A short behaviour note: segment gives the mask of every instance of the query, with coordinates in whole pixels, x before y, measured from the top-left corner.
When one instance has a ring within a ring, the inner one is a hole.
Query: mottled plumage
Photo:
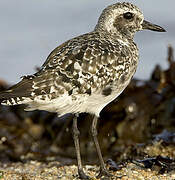
[[[12,87],[7,91],[0,93],[0,98],[3,105],[27,104],[28,106],[25,110],[32,110],[36,109],[45,110],[58,113],[60,115],[68,113],[74,113],[76,114],[84,112],[90,113],[96,115],[97,118],[100,112],[106,105],[117,97],[126,87],[128,85],[136,70],[138,62],[138,50],[136,45],[133,41],[134,34],[139,30],[148,29],[156,31],[165,31],[160,26],[154,25],[144,20],[143,14],[141,12],[137,7],[129,3],[118,3],[107,7],[107,8],[103,11],[95,28],[92,32],[74,38],[64,43],[51,52],[41,69],[41,70],[33,75],[25,76],[23,78],[19,83]],[[101,170],[105,171],[104,163],[101,156],[97,142],[95,138],[96,134],[96,119],[92,126],[92,132],[101,164]],[[80,177],[86,177],[83,172],[78,152],[77,152],[79,172]],[[77,133],[76,118],[74,127],[75,133]],[[76,144],[77,140],[75,135],[75,142],[76,150],[80,151]]]
[[[58,114],[87,112],[95,114],[98,116],[103,107],[120,94],[123,89],[127,86],[136,69],[138,60],[138,53],[136,45],[130,40],[126,40],[122,39],[121,35],[117,34],[113,37],[109,33],[104,31],[102,25],[98,25],[94,31],[90,33],[77,37],[64,43],[53,51],[49,56],[39,72],[31,76],[25,76],[21,82],[15,86],[11,88],[11,95],[2,103],[9,105],[22,104],[24,103],[29,105],[26,110],[40,109],[60,113]],[[109,87],[111,88],[111,92],[107,98],[104,92]],[[103,17],[99,21],[100,24],[103,18]],[[95,104],[96,108],[93,108]]]

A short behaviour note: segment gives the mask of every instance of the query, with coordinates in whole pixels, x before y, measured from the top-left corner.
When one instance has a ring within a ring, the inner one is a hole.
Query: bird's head
[[[119,36],[119,35],[128,37],[129,38],[133,38],[135,32],[146,29],[161,32],[165,32],[165,30],[161,27],[157,25],[151,23],[145,20],[143,14],[138,7],[130,3],[122,2],[124,3],[117,3],[109,6],[105,9],[103,11],[99,19],[96,29],[97,30],[105,31],[115,36],[115,35]]]

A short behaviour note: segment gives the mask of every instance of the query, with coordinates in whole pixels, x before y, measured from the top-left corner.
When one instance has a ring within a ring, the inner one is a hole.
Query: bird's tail
[[[20,82],[8,89],[8,90],[0,92],[0,103],[4,105],[14,105],[21,104],[25,103],[25,102],[28,98],[29,96],[30,98],[32,91],[31,93],[32,87],[32,81],[30,79],[24,78],[23,78]]]

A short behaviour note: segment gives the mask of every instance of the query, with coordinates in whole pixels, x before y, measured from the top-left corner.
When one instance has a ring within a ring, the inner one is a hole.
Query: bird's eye
[[[129,12],[127,12],[123,14],[123,17],[128,20],[132,19],[133,17],[133,13]]]

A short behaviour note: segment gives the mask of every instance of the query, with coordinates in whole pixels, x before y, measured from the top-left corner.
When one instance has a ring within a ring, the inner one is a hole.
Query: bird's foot
[[[101,169],[99,175],[98,173],[97,178],[100,178],[104,176],[104,177],[108,177],[108,178],[113,176],[113,175],[109,173],[107,169]]]
[[[78,174],[80,179],[87,180],[91,179],[86,175],[82,169],[80,169],[79,171],[78,169]]]

